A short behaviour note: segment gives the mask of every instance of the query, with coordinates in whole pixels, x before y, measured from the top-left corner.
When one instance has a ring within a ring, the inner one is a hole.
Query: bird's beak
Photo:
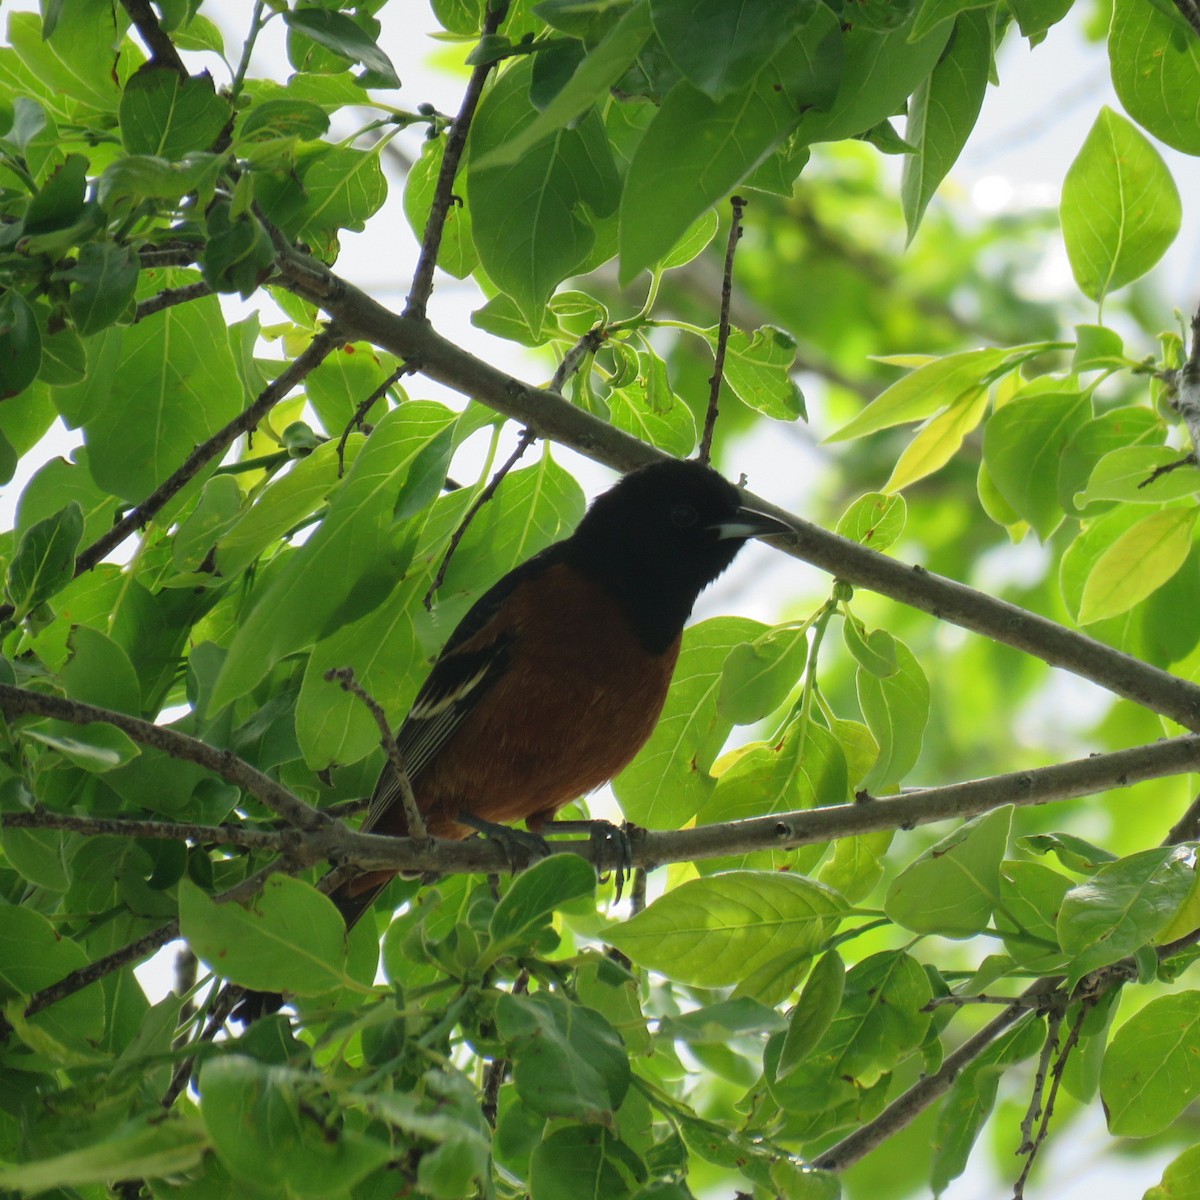
[[[792,526],[787,523],[767,514],[745,507],[740,507],[733,517],[716,523],[709,527],[719,541],[736,538],[743,539],[759,536],[772,536],[794,532]]]

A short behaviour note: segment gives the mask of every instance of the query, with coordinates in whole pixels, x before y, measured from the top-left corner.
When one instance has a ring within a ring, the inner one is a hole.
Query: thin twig
[[[1042,659],[1190,728],[1200,726],[1200,687],[1037,614],[918,567],[892,559],[784,511],[762,498],[746,493],[745,503],[790,523],[793,535],[769,540],[773,548],[821,568],[853,585],[868,589]],[[353,335],[403,358],[419,357],[421,373],[528,426],[539,436],[565,444],[622,472],[665,458],[663,452],[572,405],[556,394],[533,386],[472,355],[434,330],[427,321],[397,316],[290,244],[278,230],[268,227],[278,253],[279,284],[337,317]]]
[[[485,1075],[481,1108],[483,1116],[491,1128],[495,1129],[497,1121],[499,1091],[511,1066],[511,1059],[504,1057],[492,1060]],[[522,995],[527,993],[530,976],[528,971],[522,968],[512,986],[511,995]]]
[[[403,315],[424,320],[433,286],[434,274],[445,224],[454,199],[453,187],[472,121],[488,75],[495,65],[494,59],[474,67],[466,88],[459,112],[448,132],[441,165],[423,237],[421,249]],[[484,19],[480,39],[494,36],[507,13],[508,0],[492,0]]]
[[[1045,1001],[1039,998],[1001,996],[979,993],[981,994],[954,994],[934,997],[923,1007],[922,1011],[930,1012],[939,1007],[947,1007],[960,1008],[975,1005],[1004,1006],[1016,1003],[1024,1004],[1028,1007],[1041,1009],[1045,1007]]]
[[[149,316],[168,308],[213,294],[211,287],[203,280],[179,287],[165,289],[148,298],[137,305],[133,323],[137,323]]]
[[[841,1171],[859,1161],[906,1126],[922,1112],[948,1091],[961,1071],[1013,1025],[1029,1013],[1029,1006],[1014,1001],[990,1022],[946,1056],[938,1070],[922,1077],[874,1118],[819,1155],[813,1165],[824,1170]],[[1053,990],[1054,980],[1039,980],[1025,994],[1038,990],[1045,994]]]
[[[444,581],[451,560],[468,528],[483,505],[491,500],[503,479],[513,468],[536,437],[531,429],[527,428],[522,431],[515,449],[506,461],[497,471],[469,508],[451,538],[438,570],[423,599],[424,606],[429,611],[432,607],[433,597]]]
[[[561,394],[564,386],[580,367],[588,355],[595,354],[607,338],[608,334],[603,325],[598,325],[582,336],[567,353],[558,367],[548,386],[551,391]]]
[[[736,195],[731,198],[732,220],[725,258],[722,280],[720,314],[713,374],[710,379],[710,391],[704,427],[697,456],[699,461],[706,464],[710,461],[713,440],[719,407],[719,395],[723,380],[724,364],[730,329],[729,315],[732,292],[732,274],[737,245],[743,233],[741,220],[746,204],[745,199]]]
[[[380,732],[382,744],[399,790],[406,818],[409,838],[427,839],[428,833],[414,794],[405,764],[384,710],[357,681],[352,668],[344,667],[327,670],[324,676],[326,681],[338,683],[343,690],[353,695],[363,702],[374,719]]]
[[[1013,1200],[1023,1200],[1024,1188],[1039,1151],[1046,1139],[1062,1077],[1071,1054],[1078,1042],[1084,1022],[1091,1008],[1095,1003],[1095,999],[1088,999],[1083,1002],[1060,1053],[1054,1063],[1049,1091],[1036,1137],[1028,1146],[1023,1145],[1017,1152],[1028,1154],[1024,1166],[1014,1187]]]
[[[101,722],[118,728],[136,742],[161,751],[176,759],[196,763],[246,791],[296,828],[311,832],[327,829],[333,824],[327,815],[309,805],[282,786],[228,750],[218,750],[194,738],[135,717],[60,697],[47,695],[6,684],[0,684],[0,710],[10,717],[37,715],[80,725]]]
[[[1200,796],[1198,794],[1186,811],[1171,828],[1163,839],[1162,845],[1173,845],[1181,842],[1197,840],[1200,836]]]
[[[1016,1152],[1019,1155],[1035,1153],[1034,1126],[1041,1114],[1047,1076],[1056,1047],[1063,1018],[1062,1006],[1057,1005],[1047,1009],[1047,1028],[1034,1080],[1029,1104],[1020,1126],[1021,1143]]]
[[[184,79],[189,78],[189,74],[176,48],[162,27],[148,0],[121,0],[122,5],[146,46],[150,50],[151,63],[174,70]]]
[[[337,477],[341,479],[344,474],[344,455],[349,436],[356,429],[371,432],[364,425],[365,417],[372,407],[406,374],[416,369],[414,364],[402,362],[369,396],[358,405],[354,414],[342,432],[337,447],[338,469]]]
[[[1184,467],[1197,465],[1197,454],[1193,452],[1170,462],[1155,467],[1151,473],[1136,486],[1139,490],[1149,486],[1162,477]]]
[[[335,348],[345,340],[334,322],[316,335],[303,353],[289,364],[244,412],[194,449],[182,465],[145,500],[132,509],[105,534],[79,554],[74,572],[78,575],[91,569],[135,531],[143,526],[210,462],[221,457],[239,436],[250,431]]]
[[[295,842],[294,832],[261,831],[233,826],[212,826],[190,823],[132,819],[122,817],[102,818],[79,816],[38,808],[27,812],[0,813],[0,828],[52,829],[92,836],[116,836],[187,842],[203,845],[231,845],[246,849],[266,850],[281,853],[289,850]]]

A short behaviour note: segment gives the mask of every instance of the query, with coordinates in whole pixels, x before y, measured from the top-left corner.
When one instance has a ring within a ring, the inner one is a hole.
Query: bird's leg
[[[616,899],[619,903],[622,896],[625,878],[633,869],[632,843],[625,829],[605,819],[588,819],[584,820],[553,820],[545,822],[541,827],[545,833],[586,833],[594,852],[594,861],[598,863],[610,861],[616,857],[615,878]]]
[[[510,870],[515,872],[518,865],[517,852],[518,848],[524,851],[526,856],[545,857],[549,855],[550,849],[545,839],[538,834],[483,819],[468,811],[462,810],[457,815],[457,821],[499,844],[507,857]]]

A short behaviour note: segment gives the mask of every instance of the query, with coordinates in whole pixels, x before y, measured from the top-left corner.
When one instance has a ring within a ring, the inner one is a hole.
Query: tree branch
[[[1031,770],[904,793],[898,796],[667,831],[627,827],[628,847],[593,843],[591,839],[551,842],[551,852],[580,854],[602,871],[773,850],[785,851],[838,838],[978,815],[1005,804],[1028,807],[1200,769],[1200,735],[1186,735],[1147,745]],[[133,739],[184,760],[198,763],[257,797],[305,836],[261,832],[257,845],[275,847],[300,864],[328,860],[366,870],[384,869],[444,873],[494,873],[532,865],[532,852],[482,839],[462,841],[392,837],[352,832],[228,751],[218,751],[186,735],[119,713],[0,684],[0,709],[11,716],[37,714],[80,724],[102,721],[120,728]],[[210,827],[181,825],[183,838],[207,836]],[[151,830],[167,823],[147,822]]]
[[[1050,620],[956,582],[887,557],[805,521],[749,493],[746,502],[792,524],[794,536],[771,539],[772,547],[816,566],[853,585],[863,587],[1042,659],[1190,728],[1200,728],[1200,688]],[[624,471],[667,457],[655,448],[573,406],[554,393],[534,387],[473,356],[439,335],[424,321],[393,314],[359,290],[277,237],[281,284],[323,308],[355,336],[414,362],[423,374],[532,428],[537,436],[557,441],[616,469]]]
[[[212,289],[207,283],[201,280],[184,286],[164,289],[138,304],[134,318],[135,324],[153,314],[171,307],[213,294]]]
[[[0,828],[52,829],[92,836],[113,836],[180,841],[203,845],[228,845],[246,849],[286,853],[298,847],[296,830],[266,831],[230,826],[212,826],[190,823],[134,819],[122,817],[101,818],[81,816],[38,808],[31,811],[0,813]]]
[[[177,759],[195,763],[243,789],[297,829],[312,833],[336,826],[328,817],[228,750],[219,750],[185,734],[131,716],[68,699],[43,694],[6,684],[0,684],[0,710],[10,717],[37,715],[80,725],[101,722],[120,729],[136,742],[159,750]]]
[[[454,196],[453,187],[471,124],[487,77],[498,60],[492,59],[475,66],[469,79],[458,115],[450,126],[420,251],[405,309],[405,315],[420,320],[425,320],[428,301],[433,289],[433,279],[444,228]],[[508,0],[492,0],[487,9],[480,39],[495,35],[507,12]]]
[[[148,0],[120,0],[123,6],[150,53],[152,63],[175,71],[184,79],[189,78],[189,74],[175,46],[163,29]]]
[[[710,391],[703,431],[697,454],[698,461],[706,464],[710,462],[712,445],[719,408],[719,396],[724,374],[724,365],[730,329],[729,317],[732,294],[732,275],[737,245],[743,233],[742,217],[746,202],[741,196],[731,196],[732,218],[723,269],[718,334],[714,357],[714,367],[710,382]]]

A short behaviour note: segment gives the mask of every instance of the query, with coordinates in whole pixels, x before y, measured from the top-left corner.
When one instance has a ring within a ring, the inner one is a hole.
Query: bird
[[[714,469],[695,460],[667,459],[633,470],[594,500],[573,532],[512,569],[478,599],[451,633],[394,738],[429,835],[454,840],[521,821],[536,835],[563,807],[608,782],[629,764],[650,736],[664,707],[684,628],[700,593],[723,573],[749,538],[791,533],[791,525],[744,505],[739,490]],[[398,778],[389,761],[375,785],[361,830],[400,838],[410,834]],[[339,884],[330,895],[350,928],[367,911],[396,872],[367,870]]]

